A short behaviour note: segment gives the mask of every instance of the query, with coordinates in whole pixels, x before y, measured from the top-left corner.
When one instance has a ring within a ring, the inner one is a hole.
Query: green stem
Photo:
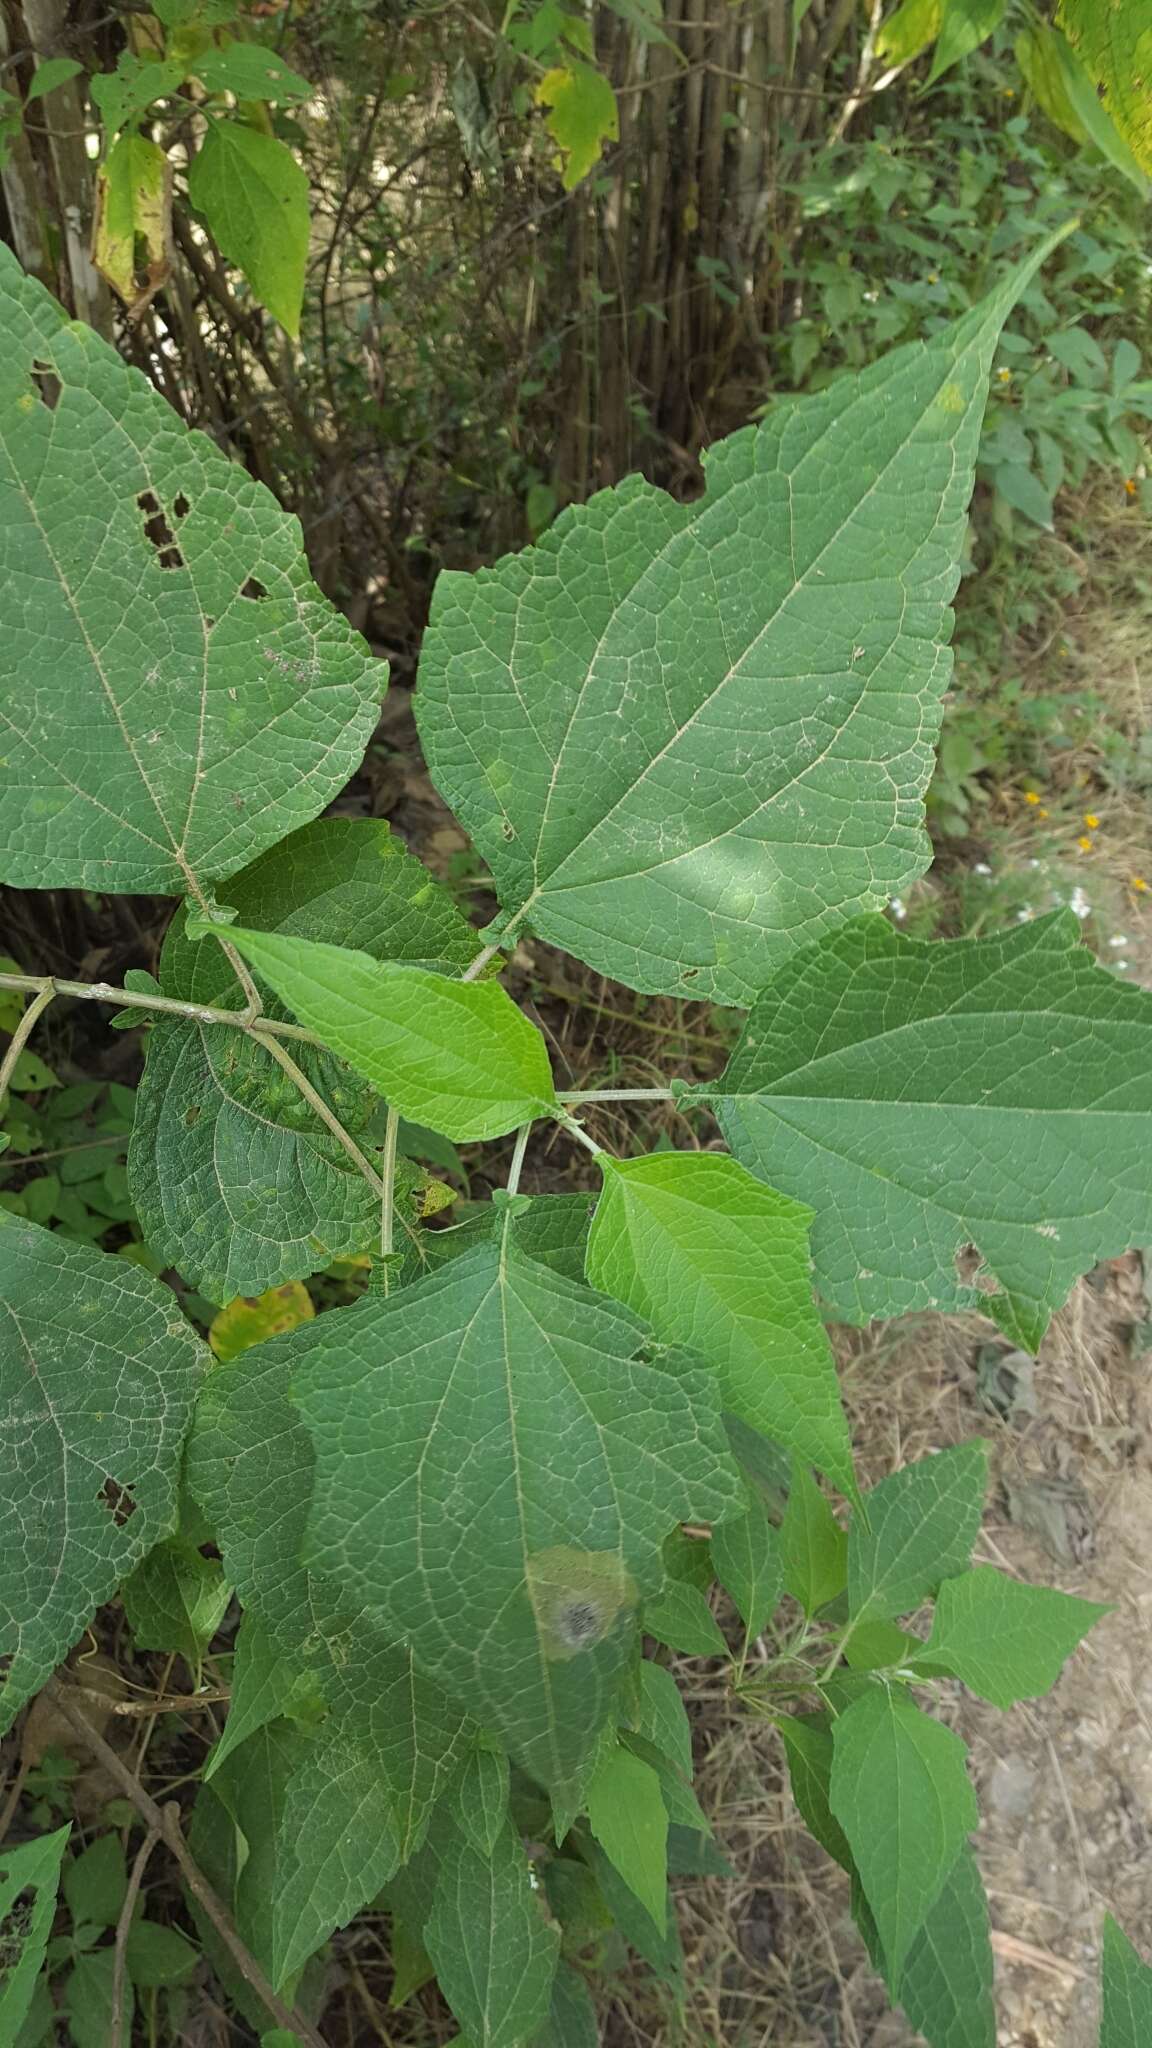
[[[518,1191],[524,1159],[533,1124],[529,1122],[521,1126],[518,1130],[509,1170],[506,1191],[509,1196],[515,1195]]]
[[[393,1250],[396,1164],[399,1112],[389,1106],[382,1152],[380,1250],[382,1259],[390,1258]]]
[[[33,1001],[16,1026],[0,1067],[0,1099],[4,1095],[21,1054],[39,1019],[54,998],[57,988],[49,981],[40,987]]]
[[[636,1088],[632,1089],[617,1089],[560,1091],[557,1098],[561,1103],[575,1105],[593,1102],[669,1101],[674,1099],[673,1091],[668,1088]]]
[[[268,1035],[262,1021],[248,1027],[252,1036],[268,1053],[289,1077],[301,1095],[337,1141],[379,1197],[383,1199],[385,1192],[384,1182],[331,1109],[284,1048]]]

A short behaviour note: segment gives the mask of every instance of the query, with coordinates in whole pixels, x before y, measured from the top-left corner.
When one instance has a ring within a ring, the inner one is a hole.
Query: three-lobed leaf
[[[168,1290],[136,1267],[0,1212],[0,1392],[8,1423],[0,1443],[0,1644],[0,1727],[6,1728],[72,1646],[94,1612],[175,1522],[181,1450],[209,1355]]]
[[[373,1084],[403,1116],[457,1141],[496,1137],[555,1108],[556,1098],[544,1039],[498,982],[452,980],[422,968],[376,959],[358,950],[277,933],[257,932],[232,926],[228,938],[308,1029]]]
[[[1043,1695],[1056,1683],[1065,1662],[1108,1608],[1049,1588],[1022,1583],[992,1567],[981,1566],[944,1580],[937,1594],[932,1631],[924,1651],[925,1661],[952,1673],[979,1696],[1002,1708]]]
[[[677,1522],[693,1515],[719,1516],[735,1503],[736,1489],[709,1375],[698,1361],[669,1356],[644,1364],[645,1332],[627,1313],[500,1245],[479,1251],[384,1302],[371,1301],[279,1341],[295,1352],[294,1397],[316,1447],[317,1473],[307,1555],[314,1568],[343,1582],[352,1601],[369,1603],[421,1664],[557,1796],[583,1782],[598,1732],[612,1715],[635,1646],[637,1604],[662,1582],[661,1540]]]
[[[376,718],[387,674],[310,580],[297,522],[204,436],[189,431],[155,390],[88,327],[73,322],[6,248],[0,247],[0,571],[8,601],[0,669],[0,874],[10,886],[180,893],[233,872],[324,808],[358,765]],[[52,379],[60,386],[55,404],[44,394]]]
[[[849,1846],[884,1951],[890,1988],[899,1996],[905,1964],[916,1937],[979,1817],[966,1769],[964,1745],[952,1731],[922,1713],[904,1690],[873,1684],[834,1720],[829,1806]]]
[[[598,969],[643,990],[747,1004],[793,949],[862,909],[875,908],[928,865],[921,808],[952,659],[945,642],[960,563],[987,377],[1001,323],[1051,244],[1044,245],[960,324],[802,399],[775,405],[761,426],[735,434],[709,451],[704,496],[681,505],[636,477],[562,514],[535,547],[474,575],[444,572],[436,585],[416,698],[421,737],[433,776],[492,870],[508,930],[524,925]]]
[[[855,1490],[848,1425],[841,1406],[834,1359],[812,1299],[807,1209],[763,1186],[736,1161],[719,1154],[670,1152],[629,1160],[604,1160],[604,1190],[593,1220],[586,1265],[591,1283],[637,1310],[666,1339],[696,1348],[716,1368],[724,1406],[753,1427],[817,1464],[847,1493]]]
[[[855,1622],[889,1619],[912,1610],[948,1578],[965,1569],[979,1528],[987,1486],[987,1445],[978,1440],[918,1461],[891,1474],[866,1494],[866,1514],[854,1514],[848,1538],[848,1588],[850,1612]]]
[[[1105,971],[1081,942],[1078,920],[1064,912],[986,939],[928,943],[907,939],[882,918],[860,919],[787,963],[753,1009],[739,1046],[711,1095],[734,1153],[765,1181],[815,1208],[812,1241],[817,1289],[833,1315],[857,1322],[925,1307],[998,1313],[1003,1299],[957,1276],[956,1256],[974,1243],[1016,1315],[1038,1336],[1081,1272],[1141,1240],[1152,1222],[1152,996]]]

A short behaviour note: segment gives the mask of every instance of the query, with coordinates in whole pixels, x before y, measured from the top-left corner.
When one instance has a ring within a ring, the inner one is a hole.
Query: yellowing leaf
[[[226,1362],[252,1346],[293,1329],[315,1316],[314,1304],[305,1286],[297,1281],[276,1287],[256,1297],[239,1297],[220,1310],[209,1327],[208,1341],[217,1358]]]
[[[575,61],[549,70],[536,88],[536,103],[550,109],[546,125],[562,154],[562,181],[566,191],[574,188],[596,164],[602,153],[603,142],[619,139],[618,111],[614,94],[607,79],[592,67]]]
[[[909,63],[931,44],[940,32],[944,10],[943,0],[906,0],[883,25],[876,43],[877,54],[888,65],[903,65]]]
[[[1144,171],[1152,175],[1152,20],[1145,0],[1062,0],[1058,21],[1087,72],[1103,107]]]
[[[135,316],[139,314],[169,279],[172,261],[171,219],[172,169],[166,153],[159,145],[130,130],[116,140],[98,174],[93,249],[95,266]]]

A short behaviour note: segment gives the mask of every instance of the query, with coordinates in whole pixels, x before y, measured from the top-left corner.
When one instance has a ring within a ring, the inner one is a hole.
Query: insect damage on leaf
[[[635,1609],[638,1597],[636,1585],[617,1553],[596,1554],[565,1544],[530,1555],[524,1563],[527,1587],[546,1657],[565,1662],[605,1639],[621,1613]]]

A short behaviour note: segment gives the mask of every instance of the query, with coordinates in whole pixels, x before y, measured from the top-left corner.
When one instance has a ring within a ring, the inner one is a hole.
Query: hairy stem
[[[102,982],[86,982],[5,972],[0,974],[0,987],[56,995],[116,1004],[125,1007],[184,1017],[197,1022],[249,1030],[257,1020],[261,1035],[271,1034],[324,1048],[321,1038],[300,1026],[263,1017],[250,1018],[246,1010],[231,1010],[127,989]]]
[[[562,1104],[575,1105],[594,1102],[667,1101],[675,1099],[671,1088],[648,1088],[560,1091],[557,1098]]]
[[[144,1789],[113,1748],[100,1736],[72,1697],[73,1688],[58,1677],[49,1678],[43,1690],[94,1757],[112,1777],[146,1823],[149,1831],[162,1838],[177,1862],[193,1897],[213,1924],[237,1966],[279,2027],[297,2034],[307,2048],[327,2048],[321,2036],[301,2012],[289,2008],[277,1994],[262,1969],[241,1938],[229,1914],[190,1853],[182,1833],[179,1808],[173,1801],[161,1808]]]
[[[490,944],[483,948],[461,974],[460,979],[465,982],[470,982],[478,978],[489,961],[493,959],[501,949],[498,944]]]

